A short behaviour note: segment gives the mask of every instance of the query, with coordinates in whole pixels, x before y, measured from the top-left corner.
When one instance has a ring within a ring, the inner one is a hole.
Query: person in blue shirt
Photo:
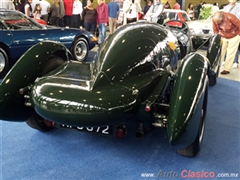
[[[147,0],[147,2],[146,6],[145,6],[143,11],[144,15],[145,15],[150,8],[152,4],[152,0]]]
[[[109,22],[109,26],[110,34],[112,34],[116,29],[117,23],[116,23],[119,13],[119,5],[113,0],[110,2],[109,2],[107,6],[108,6],[108,12]]]

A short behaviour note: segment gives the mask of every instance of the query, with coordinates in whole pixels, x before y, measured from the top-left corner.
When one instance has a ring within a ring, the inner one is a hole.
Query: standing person
[[[178,0],[176,0],[176,2],[173,7],[173,9],[180,10],[181,8],[180,3],[179,5]]]
[[[15,9],[14,3],[10,0],[1,0],[0,3],[0,8],[8,9],[12,10],[16,10]]]
[[[80,28],[81,22],[81,15],[83,10],[82,3],[78,0],[74,0],[73,3],[73,8],[72,15],[73,13],[72,18],[72,23],[71,27],[76,28]]]
[[[196,17],[194,18],[199,19],[200,13],[201,8],[202,10],[203,1],[200,1],[199,5],[197,6],[197,10]]]
[[[36,4],[39,4],[41,2],[38,0],[32,0],[31,4],[32,10],[33,15],[34,13]]]
[[[150,0],[148,0],[146,6],[144,7],[143,14],[146,15],[146,14],[150,8],[152,4],[152,1]]]
[[[64,27],[64,22],[65,10],[63,0],[59,0],[60,15],[59,24],[60,27]]]
[[[187,10],[188,11],[186,11],[191,20],[194,20],[194,11],[193,4],[191,3],[189,3]]]
[[[87,6],[83,8],[82,16],[84,20],[84,26],[85,30],[86,30],[92,33],[93,34],[95,33],[96,27],[96,17],[97,13],[94,7],[93,6],[93,0],[88,0],[87,2]]]
[[[31,2],[32,4],[32,0],[27,0],[24,7],[25,15],[29,17],[33,17],[32,9]]]
[[[164,9],[171,9],[170,3],[167,1],[164,6]]]
[[[144,18],[145,19],[149,22],[152,22],[157,23],[160,18],[160,14],[161,14],[164,8],[160,1],[158,0],[154,0],[154,2],[152,6],[150,8],[146,14]]]
[[[40,3],[41,9],[42,7],[41,14],[41,19],[43,19],[47,24],[48,22],[49,17],[48,13],[49,15],[51,5],[50,4],[47,0],[41,0]]]
[[[142,10],[140,5],[138,1],[139,0],[125,0],[123,4],[124,17],[124,21],[123,24],[126,24],[138,21],[138,12],[139,14]]]
[[[113,0],[110,1],[112,2],[109,2],[107,6],[108,6],[108,10],[109,22],[109,26],[110,34],[112,34],[116,29],[116,27],[117,23],[116,23],[119,13],[119,5]]]
[[[98,5],[96,9],[97,15],[96,24],[97,22],[97,27],[99,31],[99,44],[102,44],[104,40],[106,37],[106,29],[108,21],[108,8],[106,4],[105,5],[105,0],[98,0]]]
[[[54,0],[54,2],[51,7],[50,10],[51,15],[50,17],[50,21],[52,25],[57,26],[59,25],[60,13],[60,11],[59,0]]]
[[[234,58],[238,48],[240,40],[240,20],[234,15],[230,13],[224,12],[219,12],[215,13],[212,19],[213,25],[213,30],[214,34],[218,34],[222,37],[222,41],[221,58],[221,63],[224,59],[224,57],[227,51],[226,60],[224,66],[224,70],[220,73],[225,75],[230,73],[230,70],[233,64]]]
[[[240,3],[237,3],[236,0],[228,0],[229,3],[225,6],[224,6],[223,10],[224,12],[228,12],[235,15],[239,20],[240,18]]]
[[[24,15],[25,13],[25,7],[24,9],[25,5],[25,0],[20,0],[17,7],[17,10],[23,13]]]
[[[72,25],[72,20],[73,12],[72,14],[73,8],[73,0],[63,0],[64,4],[65,13],[64,20],[64,25],[68,27],[71,27]]]
[[[212,15],[219,11],[218,3],[214,2],[212,8],[212,13],[211,11]]]
[[[223,10],[224,12],[228,12],[235,15],[239,20],[240,18],[240,3],[236,3],[236,0],[228,0],[229,4],[224,7]],[[237,52],[238,53],[236,53],[233,65],[233,68],[237,68],[239,63],[238,58],[238,57],[240,53],[239,48]]]
[[[35,14],[33,14],[35,19],[41,19],[41,8],[40,4],[36,4],[35,6],[34,13]]]

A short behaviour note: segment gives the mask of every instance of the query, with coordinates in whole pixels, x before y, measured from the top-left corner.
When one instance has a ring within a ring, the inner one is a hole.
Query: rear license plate
[[[91,132],[103,134],[107,135],[111,134],[110,130],[110,126],[92,127],[83,127],[73,126],[61,124],[58,126],[61,128],[68,129],[72,129],[80,131]]]

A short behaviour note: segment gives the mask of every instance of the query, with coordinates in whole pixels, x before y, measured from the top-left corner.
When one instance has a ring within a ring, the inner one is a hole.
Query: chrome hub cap
[[[76,59],[80,61],[84,60],[85,56],[86,58],[87,52],[87,47],[85,43],[81,41],[80,41],[76,44],[75,49],[75,55]]]
[[[1,52],[0,54],[0,73],[4,70],[5,66],[5,62],[6,64],[5,59],[5,58],[3,54]]]

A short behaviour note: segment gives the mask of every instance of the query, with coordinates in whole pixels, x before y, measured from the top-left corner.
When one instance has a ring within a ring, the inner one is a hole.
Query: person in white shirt
[[[13,10],[15,10],[15,7],[12,1],[10,0],[0,0],[0,8],[8,9]]]
[[[154,0],[154,2],[152,6],[150,8],[146,14],[144,18],[145,19],[149,22],[152,22],[157,23],[160,18],[160,14],[161,14],[164,8],[163,4],[160,4],[162,3],[158,0]]]
[[[41,19],[43,19],[47,24],[48,22],[48,14],[50,11],[50,7],[51,7],[50,3],[46,0],[41,0],[40,3],[41,9],[42,7],[41,14]]]
[[[188,7],[186,11],[191,20],[194,20],[194,7],[192,3],[189,3]]]
[[[124,16],[123,24],[126,24],[138,21],[138,13],[142,12],[142,9],[138,0],[125,0],[123,4],[123,8]]]
[[[213,4],[211,13],[212,15],[219,11],[219,8],[217,3],[216,2],[214,3]]]
[[[27,0],[24,7],[25,13],[25,15],[29,17],[33,17],[33,13],[32,6],[31,7],[32,0]]]
[[[40,4],[36,4],[35,6],[33,15],[35,19],[41,19],[41,8]]]
[[[73,3],[73,10],[72,23],[72,27],[76,28],[80,28],[81,22],[81,15],[83,10],[82,3],[78,0],[74,0]]]
[[[36,4],[39,4],[41,2],[38,0],[32,0],[31,6],[32,8],[32,12],[34,15],[34,12]]]

